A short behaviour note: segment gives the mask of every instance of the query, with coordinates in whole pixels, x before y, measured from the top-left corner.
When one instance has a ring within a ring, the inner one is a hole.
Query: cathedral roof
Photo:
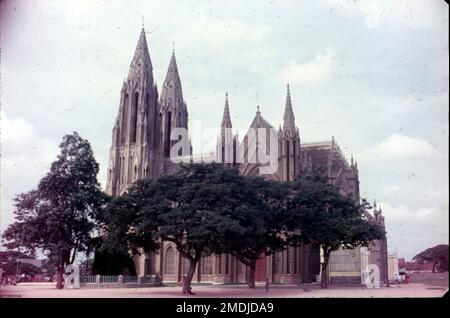
[[[250,126],[250,128],[273,128],[267,120],[263,118],[259,109],[259,106],[258,106],[256,114]]]
[[[344,169],[349,169],[350,167],[344,155],[336,142],[333,137],[331,141],[311,143],[301,143],[301,152],[307,154],[307,156],[312,158],[314,168],[321,166],[322,167],[326,167],[329,159],[333,159],[338,165]]]

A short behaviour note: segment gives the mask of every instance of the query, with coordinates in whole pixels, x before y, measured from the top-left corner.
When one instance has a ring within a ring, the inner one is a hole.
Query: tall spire
[[[180,81],[176,60],[175,53],[174,49],[173,49],[166,77],[166,82],[169,80],[176,80],[177,82],[181,82]]]
[[[221,125],[221,128],[232,128],[232,124],[231,122],[229,106],[228,97],[228,93],[226,93],[225,103],[223,117]]]
[[[169,106],[170,103],[175,104],[180,103],[179,107],[184,108],[184,102],[182,92],[182,87],[177,65],[176,58],[173,50],[171,57],[165,80],[163,84],[161,93],[160,97],[160,101],[166,101],[161,105],[165,106]]]
[[[285,110],[283,118],[283,130],[288,131],[286,130],[291,130],[295,131],[295,117],[292,108],[292,107],[289,84],[287,84],[287,92]]]
[[[148,68],[151,72],[152,68],[152,65],[148,49],[145,32],[144,28],[142,27],[138,42],[136,48],[134,56],[130,66],[132,67],[130,68],[135,68],[141,66]],[[139,64],[142,63],[141,65]]]

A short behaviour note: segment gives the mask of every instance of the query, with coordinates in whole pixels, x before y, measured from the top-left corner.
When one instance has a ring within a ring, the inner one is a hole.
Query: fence
[[[84,276],[80,276],[80,283],[96,283],[96,276],[94,275],[88,275]]]
[[[139,276],[127,276],[117,275],[119,276],[111,275],[80,275],[80,282],[84,287],[89,286],[96,287],[94,286],[102,287],[100,286],[117,287],[128,287],[136,285],[141,285],[143,284],[155,286],[160,286],[162,283],[161,277],[158,275],[150,275],[138,277]]]

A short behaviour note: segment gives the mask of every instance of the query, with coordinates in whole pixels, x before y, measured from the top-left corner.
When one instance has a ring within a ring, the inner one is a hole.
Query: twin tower
[[[174,170],[174,166],[169,159],[171,146],[170,135],[172,130],[176,127],[188,128],[188,113],[186,104],[183,99],[182,88],[174,52],[171,57],[166,77],[160,95],[154,79],[152,64],[148,49],[144,28],[142,28],[135,52],[126,81],[122,84],[119,112],[114,125],[112,136],[112,145],[110,149],[110,158],[106,191],[110,194],[116,196],[124,192],[128,186],[138,179],[152,179],[156,178],[165,172],[169,173]]]
[[[106,191],[111,195],[116,196],[121,194],[135,181],[139,179],[154,179],[163,174],[175,172],[176,166],[170,159],[170,150],[175,141],[170,139],[171,132],[176,128],[188,128],[188,110],[182,94],[182,88],[174,51],[172,55],[160,95],[154,79],[152,64],[148,49],[144,27],[141,32],[127,78],[122,85],[119,110],[113,129]],[[269,174],[269,178],[282,181],[289,181],[299,176],[303,170],[308,168],[308,160],[300,155],[300,139],[298,129],[295,125],[295,120],[288,87],[283,125],[277,132],[277,167],[276,172]],[[220,162],[222,154],[229,153],[235,159],[239,147],[236,143],[237,139],[233,136],[232,149],[225,150],[225,131],[232,128],[227,97],[221,128],[221,135],[218,139],[216,157]],[[253,162],[238,163],[231,159],[232,164],[239,168],[242,175],[258,175],[263,165]],[[273,128],[262,116],[258,109],[250,128],[257,132],[259,128],[264,128],[268,131]],[[258,136],[247,134],[244,138],[240,148],[248,156],[250,144],[255,142],[258,146]],[[270,151],[270,145],[266,148]],[[248,140],[253,138],[257,140]]]

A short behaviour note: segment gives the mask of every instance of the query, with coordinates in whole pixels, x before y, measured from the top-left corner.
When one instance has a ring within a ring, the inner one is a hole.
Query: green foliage
[[[367,246],[372,240],[384,237],[383,229],[366,218],[365,204],[359,204],[351,197],[344,197],[322,176],[314,175],[293,183],[271,181],[260,177],[251,177],[241,176],[237,170],[225,169],[219,164],[193,164],[181,165],[175,174],[162,176],[157,181],[139,180],[123,195],[113,200],[105,215],[105,247],[112,251],[127,251],[140,252],[141,247],[146,251],[156,251],[160,246],[161,241],[172,242],[182,257],[189,259],[190,267],[188,277],[189,281],[201,256],[206,256],[211,254],[226,253],[233,255],[250,268],[249,287],[254,287],[254,274],[256,262],[260,256],[284,249],[289,244],[296,245],[314,243],[322,246],[327,259],[331,251],[343,247]]]
[[[144,247],[147,251],[158,249],[160,239],[175,243],[183,257],[191,259],[202,253],[210,254],[216,249],[217,243],[217,234],[220,229],[227,228],[230,221],[215,212],[220,209],[229,210],[229,202],[224,202],[230,197],[224,194],[229,191],[224,181],[237,173],[231,170],[220,169],[217,165],[199,165],[181,165],[175,174],[163,176],[156,181],[144,180],[139,180],[123,195],[113,200],[106,214],[106,233],[105,246],[111,248],[115,247],[124,250],[137,250]]]
[[[7,250],[9,251],[0,251],[0,265],[3,270],[5,275],[37,274],[41,272],[40,268],[32,264],[27,262],[26,259],[32,260],[36,258],[18,251]]]
[[[75,132],[70,135],[66,135],[60,145],[61,152],[56,161],[52,163],[50,170],[40,181],[38,187],[30,192],[18,195],[15,200],[15,216],[16,222],[10,225],[4,233],[5,245],[9,248],[24,248],[29,250],[42,249],[56,265],[61,273],[64,265],[72,263],[77,252],[91,250],[91,238],[95,235],[96,225],[96,219],[101,218],[101,211],[108,199],[102,191],[96,178],[99,168],[89,143]]]
[[[258,258],[262,255],[268,255],[276,251],[281,250],[287,245],[286,235],[283,235],[285,214],[284,205],[289,192],[288,184],[269,180],[259,177],[249,177],[238,176],[227,185],[227,188],[236,190],[230,194],[228,200],[234,200],[234,205],[227,215],[233,222],[231,226],[222,230],[222,238],[221,242],[223,251],[234,256],[245,265],[249,266],[249,271],[248,284],[251,289],[255,286],[255,269]],[[221,210],[217,213],[223,213]]]
[[[140,248],[154,251],[159,247],[160,239],[174,243],[180,254],[190,261],[192,272],[201,256],[224,252],[233,254],[245,264],[254,265],[261,254],[277,250],[283,247],[284,241],[278,234],[282,227],[277,219],[282,207],[280,203],[288,190],[287,186],[281,183],[269,181],[259,177],[240,177],[238,170],[226,169],[217,164],[194,164],[192,165],[181,165],[175,174],[163,176],[155,181],[142,180],[135,183],[127,193],[113,200],[106,214],[106,232],[105,247],[138,252]]]
[[[293,192],[288,204],[289,218],[287,225],[290,230],[300,229],[300,233],[292,236],[299,242],[304,243],[319,243],[326,252],[338,249],[339,247],[352,248],[359,246],[368,246],[371,241],[384,238],[384,231],[376,224],[370,220],[365,212],[365,200],[362,205],[354,200],[353,196],[342,196],[337,189],[327,181],[325,177],[318,175],[312,175],[296,181],[293,187]]]
[[[351,196],[343,196],[323,175],[315,174],[296,181],[293,185],[293,190],[287,206],[287,217],[286,221],[287,229],[291,230],[290,240],[295,245],[312,243],[319,244],[324,252],[324,261],[322,265],[322,284],[326,287],[327,277],[326,271],[331,252],[342,247],[350,249],[359,246],[367,246],[374,240],[383,239],[385,236],[384,229],[370,219],[366,210],[367,204],[364,200],[360,204]]]

